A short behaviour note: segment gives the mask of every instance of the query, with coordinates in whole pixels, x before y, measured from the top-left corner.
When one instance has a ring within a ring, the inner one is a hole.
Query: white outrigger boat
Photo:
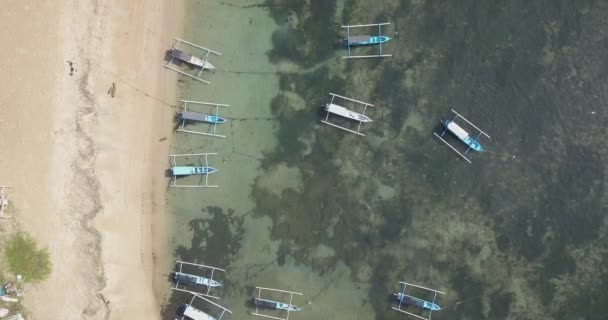
[[[175,42],[170,50],[167,51],[168,60],[164,67],[202,82],[209,84],[210,82],[201,78],[203,70],[212,70],[216,68],[208,61],[211,54],[221,56],[221,53],[179,38],[175,38]],[[172,63],[176,60],[181,61],[199,70],[192,74],[179,69]],[[179,44],[184,44],[201,51],[204,58],[198,57],[183,50],[178,48]]]
[[[330,103],[326,105],[325,110],[326,111],[343,117],[362,122],[372,122],[371,118],[363,114],[352,111],[345,108],[341,106],[331,103]]]
[[[330,92],[331,99],[329,103],[325,104],[324,110],[326,113],[325,118],[321,122],[328,125],[353,133],[358,135],[365,136],[365,134],[360,133],[362,123],[367,123],[372,122],[372,119],[364,114],[368,107],[373,107],[374,105],[346,97],[331,93]],[[345,118],[359,122],[356,130],[350,129],[337,124],[330,121],[330,114],[336,115]],[[333,103],[335,98],[338,98],[358,104],[363,106],[363,112],[359,113],[348,109],[339,105]]]
[[[169,50],[169,55],[173,58],[177,59],[203,69],[213,70],[215,68],[212,64],[207,61],[185,52],[178,49],[173,48]]]
[[[221,320],[226,312],[232,313],[230,310],[203,297],[193,294],[190,303],[183,303],[178,307],[177,312],[178,318],[175,320],[183,320],[187,319],[196,320]],[[192,306],[196,298],[198,298],[220,309],[221,311],[220,315],[217,318],[206,313]]]

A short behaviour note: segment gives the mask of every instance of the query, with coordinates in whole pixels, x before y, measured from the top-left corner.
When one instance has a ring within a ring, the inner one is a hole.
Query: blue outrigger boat
[[[451,132],[455,136],[467,145],[471,149],[483,153],[484,149],[479,142],[478,139],[481,133],[475,138],[473,138],[461,127],[452,120],[445,120],[443,123],[444,129],[442,137],[446,130]],[[468,152],[468,150],[464,153]]]
[[[482,145],[480,144],[479,139],[482,135],[491,140],[490,136],[481,130],[457,112],[453,110],[451,111],[457,115],[451,120],[441,121],[444,130],[439,134],[435,133],[433,134],[441,140],[468,162],[472,163],[465,155],[471,150],[479,152],[483,152],[485,151]],[[463,153],[451,144],[446,141],[443,137],[447,131],[448,131],[465,144],[468,148]],[[473,128],[477,130],[476,136],[472,136],[459,125],[455,121],[460,118]]]
[[[382,35],[382,27],[391,24],[387,22],[385,23],[357,25],[347,25],[342,27],[346,29],[346,36],[341,40],[341,44],[346,47],[348,55],[343,58],[362,58],[385,57],[389,57],[393,54],[385,54],[383,51],[382,45],[393,38]],[[356,55],[351,55],[351,47],[356,47],[371,46],[373,45],[377,45],[379,50],[378,54]],[[378,33],[375,35],[351,35],[351,28],[360,28],[362,27],[366,28],[373,27],[378,27]]]

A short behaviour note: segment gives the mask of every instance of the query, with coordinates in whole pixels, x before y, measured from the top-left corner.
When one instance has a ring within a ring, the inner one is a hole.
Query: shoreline
[[[17,53],[6,53],[2,60],[7,84],[0,98],[4,107],[0,111],[1,127],[0,147],[13,155],[0,160],[0,183],[14,185],[10,198],[16,210],[16,222],[37,239],[41,247],[47,247],[53,264],[51,275],[42,283],[28,286],[24,299],[31,314],[29,319],[75,319],[140,318],[159,319],[164,290],[167,286],[162,274],[171,257],[168,250],[165,212],[166,158],[171,141],[173,106],[177,92],[177,76],[162,68],[165,50],[183,30],[183,8],[181,4],[168,4],[161,0],[123,2],[109,0],[88,4],[60,4],[10,1],[2,14],[6,25],[1,34],[4,40],[12,43]],[[116,89],[112,97],[107,89],[114,85]],[[65,288],[58,296],[57,288]]]

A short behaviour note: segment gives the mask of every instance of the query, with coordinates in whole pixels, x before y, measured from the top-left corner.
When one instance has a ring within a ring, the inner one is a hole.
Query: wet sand
[[[1,53],[4,86],[0,97],[0,147],[6,156],[0,158],[0,183],[14,185],[11,196],[16,212],[16,221],[49,250],[53,266],[49,279],[40,284],[27,287],[24,304],[31,312],[31,319],[124,319],[135,318],[158,319],[166,282],[158,281],[167,267],[164,214],[166,180],[164,173],[172,123],[176,76],[162,68],[164,52],[172,44],[172,38],[182,32],[182,7],[162,1],[107,1],[90,2],[12,1],[3,4],[1,39],[12,48]],[[158,272],[155,264],[163,265]]]

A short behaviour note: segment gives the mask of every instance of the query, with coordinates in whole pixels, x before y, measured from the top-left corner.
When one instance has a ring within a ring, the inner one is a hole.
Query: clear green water
[[[220,152],[211,164],[221,170],[210,178],[221,189],[171,191],[170,204],[174,210],[173,244],[177,258],[228,268],[221,303],[230,307],[234,319],[251,317],[246,303],[256,285],[304,292],[295,302],[305,310],[291,315],[290,319],[404,319],[391,309],[391,296],[400,279],[447,291],[437,302],[445,309],[432,315],[435,319],[604,319],[607,313],[608,259],[605,176],[607,153],[605,122],[606,118],[608,5],[600,1],[372,1],[190,1],[185,37],[224,54],[211,62],[219,69],[208,76],[210,86],[186,81],[179,83],[183,98],[231,104],[224,114],[232,120],[221,129],[229,138],[217,139],[177,134],[175,152]],[[343,22],[352,24],[392,21],[386,35],[396,36],[385,48],[395,56],[385,60],[345,61],[334,44]],[[483,155],[473,155],[473,165],[466,164],[431,135],[453,107],[493,136]],[[379,106],[368,114],[376,121],[363,127],[368,136],[364,139],[319,124],[318,107],[327,100],[329,91],[374,103]],[[184,295],[172,294],[163,313],[169,319]]]

